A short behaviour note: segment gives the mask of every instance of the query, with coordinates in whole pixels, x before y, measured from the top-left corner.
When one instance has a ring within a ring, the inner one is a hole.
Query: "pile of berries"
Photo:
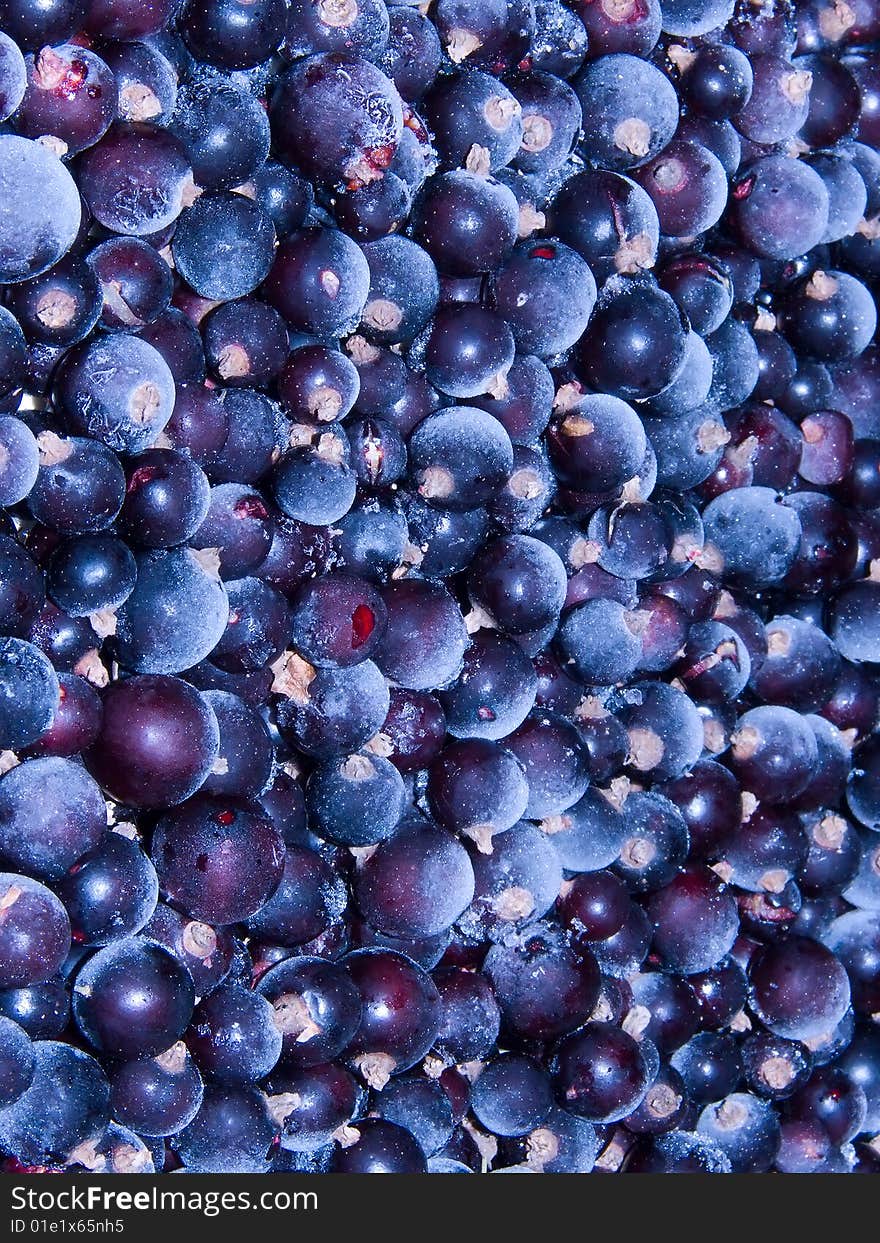
[[[880,257],[880,0],[0,0],[0,1162],[6,1171],[178,1172],[880,1172],[880,354],[874,342]]]

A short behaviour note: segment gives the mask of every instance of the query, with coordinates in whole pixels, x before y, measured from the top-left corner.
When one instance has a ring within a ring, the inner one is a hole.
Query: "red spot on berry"
[[[233,507],[233,514],[237,517],[255,518],[259,520],[265,520],[268,516],[268,512],[265,506],[258,496],[246,496],[238,500]]]
[[[60,88],[66,92],[74,92],[85,80],[88,74],[88,67],[85,61],[78,58],[71,61],[70,67],[64,78]]]
[[[368,606],[362,604],[357,606],[352,615],[352,647],[357,648],[362,646],[370,636],[375,628],[375,617],[372,611]]]
[[[160,473],[158,466],[145,465],[137,468],[132,472],[127,485],[126,492],[130,493],[156,479]]]
[[[409,109],[404,109],[404,126],[412,131],[420,141],[427,142],[429,138],[427,131],[418,116]]]
[[[387,169],[390,165],[394,157],[397,147],[393,144],[386,144],[380,146],[369,148],[365,153],[365,157],[369,165],[375,169]]]
[[[218,823],[225,827],[231,825],[235,819],[235,813],[229,810],[227,810],[217,814],[216,819]]]

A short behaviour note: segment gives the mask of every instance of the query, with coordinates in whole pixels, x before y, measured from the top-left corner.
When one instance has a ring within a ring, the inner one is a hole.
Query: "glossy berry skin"
[[[199,467],[184,455],[170,449],[152,449],[134,458],[129,476],[120,521],[131,542],[144,547],[166,547],[186,541],[200,525],[208,509],[209,491],[207,480]]]
[[[365,246],[364,251],[370,270],[370,288],[362,322],[362,330],[370,341],[386,345],[411,340],[427,323],[439,297],[439,282],[434,262],[430,255],[412,240],[393,234]]]
[[[854,532],[841,508],[828,497],[816,492],[806,492],[790,495],[786,503],[797,512],[801,525],[801,537],[795,558],[786,576],[786,584],[809,595],[836,587],[851,573],[850,566],[854,567],[857,556],[857,544]]]
[[[516,535],[499,539],[487,546],[473,562],[469,577],[469,586],[473,602],[488,612],[501,629],[514,635],[541,629],[557,618],[564,599],[565,571],[559,557],[549,546],[529,536]]]
[[[337,418],[344,418],[350,411],[358,395],[360,383],[356,367],[346,354],[322,346],[305,346],[292,352],[279,377],[279,396],[293,416],[306,416],[315,421],[331,421]]]
[[[797,619],[783,616],[772,619],[765,628],[768,647],[767,656],[751,682],[764,702],[776,703],[802,711],[814,709],[828,698],[840,673],[840,658],[833,644],[821,631]],[[810,669],[809,680],[801,671]]]
[[[675,876],[687,853],[687,827],[679,812],[658,793],[632,793],[624,805],[625,835],[618,860],[612,866],[631,892],[652,892],[667,884]]]
[[[469,557],[473,555],[490,531],[488,512],[484,508],[462,511],[442,509],[419,497],[411,497],[406,501],[405,510],[410,535],[419,541],[418,550],[426,549],[420,564],[424,577],[433,580],[465,568]]]
[[[586,752],[576,728],[562,717],[549,711],[535,709],[507,739],[508,748],[523,766],[529,787],[529,799],[526,809],[527,818],[537,820],[562,813],[577,802],[586,790],[589,780]]]
[[[82,192],[94,217],[108,229],[140,236],[149,235],[171,224],[182,211],[185,193],[192,182],[192,170],[184,149],[171,133],[147,123],[137,123],[132,125],[117,124],[112,126],[101,140],[84,153],[80,170]],[[139,196],[139,190],[146,183],[154,192],[146,199]]]
[[[876,312],[863,285],[847,273],[819,270],[808,281],[794,287],[787,296],[788,316],[786,323],[786,334],[794,346],[823,361],[854,356],[862,352],[870,340],[876,326]]]
[[[554,1060],[554,1084],[557,1097],[563,1106],[579,1116],[598,1122],[611,1122],[624,1117],[637,1107],[647,1090],[650,1080],[648,1066],[637,1042],[620,1029],[605,1023],[589,1023],[581,1032],[570,1035],[561,1044]]]
[[[0,544],[0,572],[2,584],[2,594],[0,598],[0,608],[4,626],[9,634],[24,638],[45,602],[45,588],[44,579],[37,566],[25,550],[11,538],[4,536]]]
[[[173,278],[168,264],[147,242],[134,238],[112,238],[90,251],[88,262],[98,281],[102,299],[101,324],[112,330],[140,328],[154,321],[168,306],[173,292]]]
[[[438,696],[446,721],[446,728],[456,737],[482,737],[498,741],[522,722],[534,703],[536,682],[534,672],[528,659],[516,644],[490,632],[480,630],[474,635],[464,657],[463,668],[455,682]]]
[[[493,284],[493,302],[511,326],[516,346],[520,351],[545,357],[561,353],[579,339],[588,322],[595,303],[595,283],[592,272],[574,251],[554,241],[520,244],[502,269],[496,273]]]
[[[777,945],[760,952],[750,965],[751,1002],[768,1027],[777,1034],[792,1039],[810,1039],[832,1029],[842,1018],[849,1002],[850,989],[846,974],[838,961],[819,942],[793,937]]]
[[[219,569],[223,579],[241,579],[259,566],[270,550],[274,529],[274,521],[260,493],[236,484],[217,484],[211,491],[208,508],[204,520],[191,538],[195,548],[215,548],[219,553]]]
[[[467,634],[460,610],[454,599],[442,585],[416,580],[402,580],[388,585],[381,593],[387,612],[387,626],[377,652],[376,662],[385,675],[399,685],[411,690],[425,690],[448,683],[458,674],[467,641]]]
[[[588,942],[606,940],[622,927],[629,909],[629,900],[625,888],[617,878],[604,870],[580,875],[574,878],[570,887],[558,903],[559,914],[563,922],[577,938]]]
[[[10,1018],[25,1030],[32,1039],[54,1039],[63,1033],[70,1019],[70,1002],[61,976],[55,976],[49,980],[31,985],[3,989],[0,993],[0,1007],[4,1016]]]
[[[662,391],[673,379],[684,358],[685,328],[681,314],[670,296],[647,280],[629,281],[618,278],[606,283],[579,347],[580,366],[584,377],[591,386],[625,400],[651,397]]]
[[[625,53],[599,57],[577,76],[574,86],[582,107],[584,130],[588,136],[585,149],[589,159],[599,165],[619,171],[634,167],[663,148],[672,136],[678,120],[678,105],[674,90],[666,77],[652,64]]]
[[[220,924],[238,922],[259,910],[275,890],[283,872],[283,852],[280,834],[271,823],[245,806],[230,800],[198,798],[188,801],[161,819],[153,839],[153,857],[162,890],[193,918]],[[206,854],[208,859],[200,866],[199,862]]]
[[[203,1081],[181,1041],[156,1057],[124,1062],[115,1070],[111,1078],[111,1103],[114,1116],[143,1136],[158,1136],[177,1133],[191,1121],[201,1105],[203,1094]]]
[[[742,1046],[742,1062],[744,1077],[749,1086],[756,1094],[772,1100],[782,1100],[792,1095],[809,1078],[811,1069],[809,1053],[803,1046],[765,1032],[759,1032],[747,1037]]]
[[[23,1162],[35,1165],[54,1165],[81,1143],[98,1140],[109,1122],[109,1089],[107,1079],[98,1062],[90,1055],[69,1045],[53,1040],[37,1041],[34,1048],[35,1064],[33,1079],[28,1089],[4,1111],[0,1128],[0,1142]]]
[[[362,1101],[363,1091],[352,1074],[338,1064],[329,1063],[301,1070],[275,1069],[268,1082],[269,1108],[275,1121],[281,1123],[280,1141],[282,1148],[294,1153],[315,1153],[332,1143],[333,1133],[352,1119]]]
[[[493,835],[510,828],[524,813],[528,797],[528,784],[523,768],[512,752],[489,740],[472,738],[448,744],[431,767],[428,784],[428,797],[431,808],[440,823],[469,837],[485,848]]]
[[[584,945],[575,953],[568,947],[563,938],[549,931],[543,935],[539,925],[509,945],[494,945],[484,961],[483,969],[493,986],[502,1013],[502,1027],[522,1039],[554,1039],[571,1031],[590,1015],[598,997],[599,975],[597,965]]]
[[[735,1040],[729,1035],[701,1031],[672,1054],[671,1063],[681,1076],[691,1100],[699,1104],[721,1098],[738,1086],[741,1076],[741,1056]]]
[[[262,289],[266,298],[282,315],[292,328],[321,335],[340,335],[355,328],[365,305],[369,287],[369,270],[361,249],[344,234],[336,230],[317,228],[305,228],[292,235],[276,249],[274,262]]]
[[[106,1053],[125,1058],[154,1055],[171,1046],[184,1030],[191,1016],[194,998],[192,981],[182,966],[166,951],[150,943],[133,938],[121,941],[97,952],[78,973],[74,990],[74,1015],[81,1030],[93,1046]]]
[[[269,1115],[264,1095],[252,1086],[242,1089],[206,1086],[202,1103],[198,1112],[177,1139],[177,1150],[188,1168],[198,1171],[221,1169],[230,1173],[256,1173],[265,1171],[267,1152],[272,1141],[274,1125]]]
[[[27,57],[27,88],[16,112],[16,127],[25,137],[34,138],[50,135],[66,148],[64,154],[75,154],[99,140],[114,118],[117,101],[116,83],[108,67],[100,57],[91,51],[70,44],[52,48],[43,48],[35,57]]]
[[[52,557],[49,567],[49,593],[54,601],[72,616],[85,616],[105,610],[112,611],[120,606],[132,591],[136,580],[136,563],[129,549],[120,541],[110,536],[101,535],[90,537],[86,536],[61,546]]]
[[[760,256],[779,259],[791,258],[816,244],[825,232],[828,220],[828,194],[823,182],[813,170],[782,155],[770,155],[757,160],[735,184],[733,192],[732,217],[741,237],[752,252]],[[785,211],[768,215],[769,205],[779,199],[785,204]]]
[[[5,859],[27,870],[30,874],[53,881],[58,880],[81,855],[99,844],[107,828],[106,808],[99,788],[81,765],[70,759],[51,755],[26,761],[10,770],[0,783],[0,848]]]
[[[727,192],[726,174],[720,160],[706,147],[691,142],[673,141],[657,156],[635,172],[635,178],[649,194],[656,206],[662,234],[675,237],[691,237],[712,227],[720,218],[726,204]]]
[[[513,451],[509,437],[500,423],[482,410],[466,405],[431,413],[415,430],[410,441],[410,456],[414,482],[420,495],[433,504],[455,510],[472,510],[495,497],[512,474],[514,462]],[[463,444],[468,444],[468,452],[463,451]]]
[[[720,963],[733,946],[738,930],[738,919],[734,899],[723,885],[717,883],[709,869],[693,865],[676,876],[666,887],[651,895],[646,906],[654,924],[654,950],[670,968],[687,975],[696,974],[710,969]]]
[[[732,955],[708,972],[700,973],[689,979],[698,1001],[706,1027],[712,1030],[725,1026],[729,1021],[744,1005],[747,997],[747,983],[744,970]]]
[[[488,154],[489,171],[494,172],[503,167],[513,156],[520,146],[523,132],[521,106],[511,91],[492,75],[476,70],[456,73],[445,79],[440,79],[423,104],[426,121],[434,137],[443,166],[447,168],[466,167],[469,154],[475,145],[483,148]]]
[[[737,804],[738,788],[735,780],[727,769],[711,760],[700,760],[687,774],[666,784],[662,789],[663,794],[678,807],[688,826],[692,855],[713,859],[739,828],[741,817]]]
[[[285,9],[281,0],[267,0],[243,10],[237,3],[206,3],[196,0],[187,5],[182,16],[182,30],[187,43],[199,59],[230,69],[247,68],[264,60],[273,53],[280,43],[285,29]]]
[[[740,718],[737,737],[732,747],[732,765],[739,780],[757,796],[771,802],[782,802],[798,793],[805,787],[817,757],[815,738],[800,716],[792,710],[784,707],[767,706],[753,709]]]
[[[514,337],[506,321],[492,312],[476,305],[460,304],[440,307],[430,328],[425,350],[426,376],[429,382],[440,391],[456,398],[468,398],[489,391],[498,376],[503,376],[512,364],[515,350]]]
[[[10,1019],[4,1018],[0,1022],[3,1039],[3,1054],[0,1060],[0,1099],[4,1108],[20,1098],[33,1081],[36,1060],[31,1041],[23,1029]]]
[[[851,1080],[840,1070],[828,1067],[822,1067],[814,1072],[807,1082],[795,1093],[788,1107],[792,1117],[804,1120],[814,1120],[819,1122],[833,1144],[848,1143],[864,1127],[867,1104],[863,1089]]]
[[[330,575],[317,582],[303,584],[294,599],[292,615],[292,641],[306,659],[318,666],[343,668],[359,663],[374,654],[383,636],[386,610],[381,598],[371,585],[352,576]]]
[[[483,975],[455,968],[441,968],[432,974],[440,995],[442,1014],[441,1025],[433,1048],[447,1061],[458,1062],[482,1058],[491,1050],[497,1038],[500,1019],[499,1007],[491,986]]]
[[[344,886],[319,853],[304,846],[289,843],[285,852],[285,866],[281,882],[269,902],[249,920],[249,929],[271,943],[287,946],[299,946],[313,941],[331,929],[344,911],[346,896]]]
[[[245,299],[233,305],[223,304],[206,317],[202,327],[205,357],[212,374],[227,385],[266,387],[279,372],[287,357],[288,341],[282,318],[277,312],[254,299]]]
[[[449,833],[415,824],[398,830],[390,840],[380,844],[359,873],[356,885],[357,901],[363,915],[378,930],[390,935],[416,937],[432,936],[449,928],[468,906],[473,896],[473,870],[465,850]],[[436,900],[441,891],[445,900],[441,904]],[[400,883],[406,877],[406,888]]]
[[[110,689],[104,700],[101,731],[90,752],[89,765],[96,778],[121,801],[131,805],[164,807],[184,801],[202,785],[218,754],[219,734],[213,712],[199,694],[178,678],[149,675],[129,679]]]
[[[345,957],[345,966],[361,997],[364,1009],[360,1025],[346,1055],[369,1085],[380,1088],[392,1074],[400,1073],[416,1063],[433,1044],[439,1030],[440,1018],[439,994],[430,977],[403,955],[389,951],[378,949],[357,951]]]
[[[541,1066],[530,1058],[521,1054],[506,1053],[490,1061],[482,1072],[472,1091],[472,1110],[482,1126],[492,1133],[501,1136],[518,1136],[531,1131],[545,1119],[552,1105],[552,1094],[549,1078]]]
[[[753,79],[752,65],[746,56],[735,47],[721,46],[708,46],[700,49],[693,61],[685,67],[682,83],[683,92],[691,106],[702,115],[712,119],[726,119],[740,111],[750,98]]]
[[[491,178],[485,179],[465,169],[435,176],[430,180],[414,212],[414,237],[433,259],[440,272],[453,276],[470,276],[497,269],[512,253],[517,234],[517,204],[512,192],[505,186]]]
[[[0,937],[2,948],[2,965],[0,981],[5,989],[18,988],[50,979],[62,964],[71,946],[70,922],[64,907],[51,891],[35,880],[12,873],[1,873],[0,882],[6,913]]]
[[[273,118],[281,151],[308,173],[328,182],[344,181],[355,186],[365,184],[377,174],[380,178],[393,158],[403,127],[401,100],[393,85],[378,68],[363,59],[342,54],[331,54],[317,57],[290,70],[283,81],[273,103]],[[332,133],[320,123],[320,117],[328,107],[338,116]],[[375,104],[368,110],[364,101],[375,95]],[[322,142],[314,142],[317,131],[323,134]]]
[[[336,1173],[376,1174],[419,1174],[425,1172],[425,1157],[422,1149],[410,1132],[398,1125],[381,1119],[368,1119],[357,1128],[361,1138],[349,1149],[337,1148],[335,1154],[333,1168]]]
[[[551,204],[550,219],[554,233],[586,259],[598,283],[617,273],[635,273],[650,266],[656,257],[659,235],[659,223],[656,210],[648,194],[630,178],[604,168],[576,174],[565,183]]]
[[[71,921],[72,939],[77,944],[102,945],[140,932],[154,913],[158,897],[158,882],[152,865],[138,843],[111,831],[96,848],[81,857],[59,884],[59,891]]]
[[[325,959],[304,955],[286,959],[262,974],[256,990],[272,1004],[275,1014],[274,1023],[283,1036],[281,1060],[283,1066],[307,1068],[335,1060],[351,1041],[361,1021],[363,1004],[357,988],[345,968]]]
[[[195,1007],[186,1039],[187,1046],[202,1074],[214,1081],[231,1085],[242,1085],[263,1077],[273,1069],[281,1052],[282,1036],[273,1021],[273,1010],[269,1003],[258,994],[237,985],[228,985],[216,990]]]

